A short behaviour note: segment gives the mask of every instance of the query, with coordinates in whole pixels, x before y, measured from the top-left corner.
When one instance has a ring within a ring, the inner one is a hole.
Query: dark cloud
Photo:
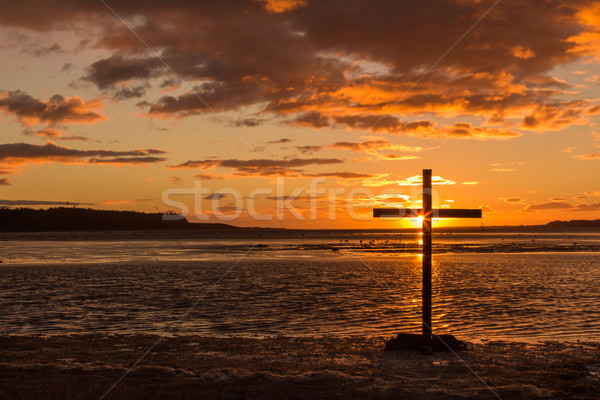
[[[346,172],[323,172],[315,173],[307,172],[298,168],[313,165],[330,165],[343,163],[343,160],[331,158],[315,158],[305,159],[296,158],[287,160],[264,159],[242,160],[222,160],[216,159],[206,160],[190,161],[180,164],[169,166],[169,168],[196,168],[206,170],[217,168],[227,168],[236,171],[229,176],[231,177],[260,176],[310,177],[336,177],[342,179],[351,179],[370,178],[374,175],[364,173]],[[199,179],[226,179],[226,176],[220,175],[206,174],[202,173],[195,177]]]
[[[525,199],[517,198],[502,198],[501,200],[507,203],[512,204],[522,203],[524,200]]]
[[[374,176],[374,175],[364,173],[346,172],[332,172],[328,173],[323,173],[309,174],[305,176],[318,177],[335,177],[345,179],[355,179],[370,178]]]
[[[93,62],[88,69],[87,74],[83,79],[92,82],[102,89],[109,88],[115,84],[134,79],[147,79],[158,74],[158,69],[162,68],[163,64],[155,57],[142,59],[135,58],[131,59],[125,59],[119,55]]]
[[[85,203],[73,202],[55,201],[33,200],[0,200],[0,206],[36,206],[40,205],[57,206],[71,206],[94,205],[94,203]]]
[[[509,139],[521,136],[521,133],[512,130],[483,127],[477,127],[473,126],[469,123],[456,123],[451,126],[444,128],[427,136],[436,136],[440,137],[443,136],[461,138],[472,138],[485,139],[489,138],[504,139]]]
[[[156,149],[139,149],[127,151],[116,151],[103,149],[93,150],[80,150],[59,146],[50,142],[43,145],[36,145],[24,143],[0,144],[0,161],[5,163],[20,164],[26,164],[32,162],[47,162],[80,163],[85,162],[95,164],[140,164],[160,162],[166,160],[164,157],[156,157],[166,153],[165,151]]]
[[[153,199],[139,199],[135,200],[106,200],[102,202],[102,204],[107,205],[116,205],[125,204],[136,203],[153,201]]]
[[[308,127],[319,128],[332,127],[332,120],[328,117],[323,116],[320,112],[316,111],[312,111],[300,115],[293,119],[287,122],[291,125],[304,126]]]
[[[43,57],[48,55],[52,53],[63,53],[65,52],[62,48],[57,42],[52,45],[46,46],[35,45],[24,49],[20,52],[37,57]]]
[[[299,195],[297,196],[265,196],[265,199],[277,201],[299,200],[304,201],[308,201],[320,198],[322,198],[322,196]]]
[[[428,129],[433,127],[433,123],[430,121],[424,121],[404,122],[395,117],[387,115],[343,115],[339,116],[334,116],[333,120],[337,123],[353,129],[368,130],[368,131],[377,132],[393,133],[394,134],[411,132],[421,129]]]
[[[303,154],[311,154],[320,150],[323,149],[323,146],[306,145],[307,146],[296,146],[296,150],[297,149]]]
[[[137,86],[131,87],[126,86],[118,89],[113,92],[112,95],[115,99],[120,100],[125,100],[133,98],[139,98],[144,96],[146,91],[145,87],[141,86]]]
[[[561,202],[552,202],[548,203],[531,205],[525,207],[524,211],[537,211],[554,210],[577,211],[589,212],[594,211],[600,211],[600,202],[598,203],[589,204],[583,203],[573,206],[567,203]]]
[[[593,100],[563,101],[570,87],[550,75],[563,64],[600,54],[597,36],[598,2],[594,0],[545,0],[530,2],[503,0],[445,56],[441,63],[414,87],[420,76],[488,10],[490,3],[476,0],[373,1],[275,1],[235,0],[228,2],[174,0],[170,2],[133,0],[114,4],[115,11],[127,21],[135,21],[135,30],[180,76],[197,86],[186,93],[166,96],[139,104],[151,115],[167,117],[187,117],[207,112],[204,101],[217,111],[259,108],[266,117],[283,115],[290,124],[315,127],[337,126],[364,130],[373,127],[373,132],[435,137],[490,138],[512,138],[518,136],[510,127],[539,131],[560,129],[587,121],[596,104]],[[156,80],[159,86],[171,88],[180,85],[167,68],[155,58],[144,55],[146,50],[136,37],[107,10],[95,3],[82,0],[51,0],[32,6],[25,2],[5,2],[0,5],[0,25],[39,31],[95,28],[93,45],[111,51],[113,55],[90,65],[84,78],[104,90],[113,90],[118,85],[131,81],[144,85]],[[478,117],[479,124],[433,128],[430,121],[411,121],[424,115]]]
[[[219,200],[227,197],[227,195],[220,193],[217,192],[210,194],[203,198],[206,200]]]
[[[599,203],[587,204],[579,204],[575,206],[574,211],[600,211],[600,201]]]
[[[574,207],[573,206],[567,203],[561,202],[549,202],[551,203],[535,204],[526,206],[524,210],[527,211],[541,211],[548,210],[567,209],[571,209]]]
[[[123,157],[101,158],[90,158],[87,162],[91,164],[143,164],[158,163],[166,160],[166,158],[162,157],[142,156],[137,157]]]
[[[93,123],[105,119],[101,114],[95,111],[103,105],[99,100],[94,100],[87,102],[76,96],[66,98],[58,94],[53,96],[47,101],[36,99],[24,92],[20,91],[5,91],[0,94],[0,110],[9,115],[13,115],[25,125],[30,125],[39,123],[60,124],[84,124]]]
[[[182,183],[183,181],[183,179],[178,176],[172,176],[168,178],[168,181],[175,185],[178,185]]]
[[[72,63],[68,62],[63,65],[61,69],[61,72],[67,72],[71,71],[74,67],[74,65]]]
[[[80,135],[70,135],[66,136],[62,136],[58,138],[57,139],[57,140],[68,141],[90,141],[90,139],[88,137]]]
[[[51,128],[46,128],[35,131],[36,130],[24,130],[21,134],[28,136],[36,136],[47,139],[67,141],[89,141],[89,138],[81,135],[71,135],[65,136],[59,131],[55,129]]]
[[[44,128],[46,129],[41,129],[36,131],[30,130],[24,130],[21,134],[28,136],[37,136],[42,137],[48,139],[55,139],[61,136],[62,136],[61,132],[55,129],[49,128]]]
[[[504,139],[518,137],[521,133],[511,130],[485,127],[476,127],[468,123],[456,123],[450,126],[437,126],[433,122],[425,120],[405,122],[396,117],[385,115],[334,115],[327,117],[319,112],[315,111],[303,114],[287,122],[288,124],[316,128],[334,128],[339,127],[362,130],[366,132],[394,134],[404,134],[416,136],[435,137],[474,138],[480,139],[495,138]],[[584,111],[579,109],[578,115]],[[574,122],[573,118],[570,122]]]
[[[253,118],[245,118],[247,119],[242,119],[233,121],[232,124],[237,127],[253,127],[257,126],[261,124],[261,120],[260,120]]]
[[[217,167],[233,168],[241,170],[248,169],[273,168],[293,168],[311,165],[338,164],[344,162],[343,160],[332,158],[315,158],[305,159],[295,158],[287,160],[264,159],[242,160],[231,159],[223,160],[215,159],[208,160],[188,161],[184,163],[170,166],[169,168],[192,168],[209,169]]]
[[[11,185],[9,178],[1,178],[0,181],[0,186],[6,186]]]
[[[281,138],[283,139],[268,141],[267,144],[283,144],[292,142],[294,140],[287,138]]]
[[[194,175],[194,178],[200,180],[222,180],[232,178],[228,175],[222,174],[216,174],[209,172],[204,172],[206,173],[202,173]]]
[[[275,144],[284,144],[289,143],[293,141],[292,139],[284,138],[281,139],[268,141],[262,146],[255,147],[253,150],[255,152],[260,152],[264,151],[267,147],[267,146]],[[283,150],[286,147],[282,147]]]

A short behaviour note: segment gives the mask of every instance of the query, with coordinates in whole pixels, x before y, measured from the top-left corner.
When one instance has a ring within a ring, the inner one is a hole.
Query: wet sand
[[[287,399],[396,399],[408,398],[435,399],[517,399],[558,398],[594,399],[600,392],[600,343],[573,343],[547,342],[536,344],[505,342],[468,343],[468,350],[459,353],[460,358],[449,352],[424,356],[416,352],[383,352],[385,337],[259,338],[178,336],[164,338],[107,394],[106,399],[260,399],[264,398]],[[158,335],[131,335],[11,336],[0,336],[0,399],[99,399],[158,340]]]

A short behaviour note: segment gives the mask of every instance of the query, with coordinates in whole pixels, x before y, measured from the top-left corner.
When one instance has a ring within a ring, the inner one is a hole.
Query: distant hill
[[[130,211],[118,211],[100,210],[70,207],[59,207],[46,209],[16,208],[0,208],[0,232],[37,232],[70,231],[117,230],[136,230],[195,229],[239,229],[230,225],[218,223],[190,223],[184,218],[173,220],[163,220],[163,213],[146,213]]]
[[[581,220],[559,221],[553,221],[546,224],[545,226],[551,229],[557,229],[561,230],[566,229],[583,229],[588,230],[586,229],[600,230],[600,219],[595,220]]]
[[[73,231],[145,231],[168,230],[185,230],[192,231],[213,230],[260,231],[261,235],[299,234],[304,234],[315,230],[300,230],[277,228],[242,228],[220,223],[190,223],[184,218],[172,220],[163,220],[163,213],[147,213],[131,211],[115,211],[70,207],[61,207],[45,209],[17,208],[5,208],[0,208],[0,232],[50,232]],[[553,221],[543,225],[497,226],[485,226],[485,232],[536,232],[559,231],[600,231],[600,219],[594,220]],[[436,232],[481,232],[481,227],[444,227],[436,228]],[[342,229],[346,233],[371,231],[408,232],[418,231],[417,227],[404,229],[392,229],[354,230]],[[335,228],[326,231],[336,232]]]

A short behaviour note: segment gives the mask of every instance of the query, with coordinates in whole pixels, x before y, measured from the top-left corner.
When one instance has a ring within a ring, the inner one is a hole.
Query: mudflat
[[[263,399],[393,399],[403,398],[436,399],[510,399],[565,398],[594,399],[600,392],[600,342],[543,342],[534,344],[502,341],[485,341],[467,344],[467,349],[458,353],[438,353],[423,355],[417,352],[385,352],[385,337],[270,337],[266,338],[179,336],[164,337],[140,334],[36,336],[0,336],[0,398],[23,399]]]

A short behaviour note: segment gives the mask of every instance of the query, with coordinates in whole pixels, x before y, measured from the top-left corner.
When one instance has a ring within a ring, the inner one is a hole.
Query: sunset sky
[[[0,206],[45,208],[65,204],[94,208],[158,212],[178,210],[163,198],[186,204],[191,216],[198,205],[208,215],[216,204],[222,221],[236,225],[311,228],[389,228],[409,226],[398,221],[372,221],[371,208],[387,205],[417,208],[421,169],[433,168],[436,207],[483,208],[485,225],[538,224],[553,220],[600,219],[600,1],[439,0],[435,1],[258,0],[208,1],[23,0],[0,3]],[[279,218],[274,209],[286,198],[296,209],[296,215],[286,209]],[[247,206],[251,202],[254,213],[273,218],[252,219]],[[443,224],[477,224],[481,221],[451,221]],[[201,186],[203,194],[189,194]],[[316,195],[311,213],[311,193]]]

